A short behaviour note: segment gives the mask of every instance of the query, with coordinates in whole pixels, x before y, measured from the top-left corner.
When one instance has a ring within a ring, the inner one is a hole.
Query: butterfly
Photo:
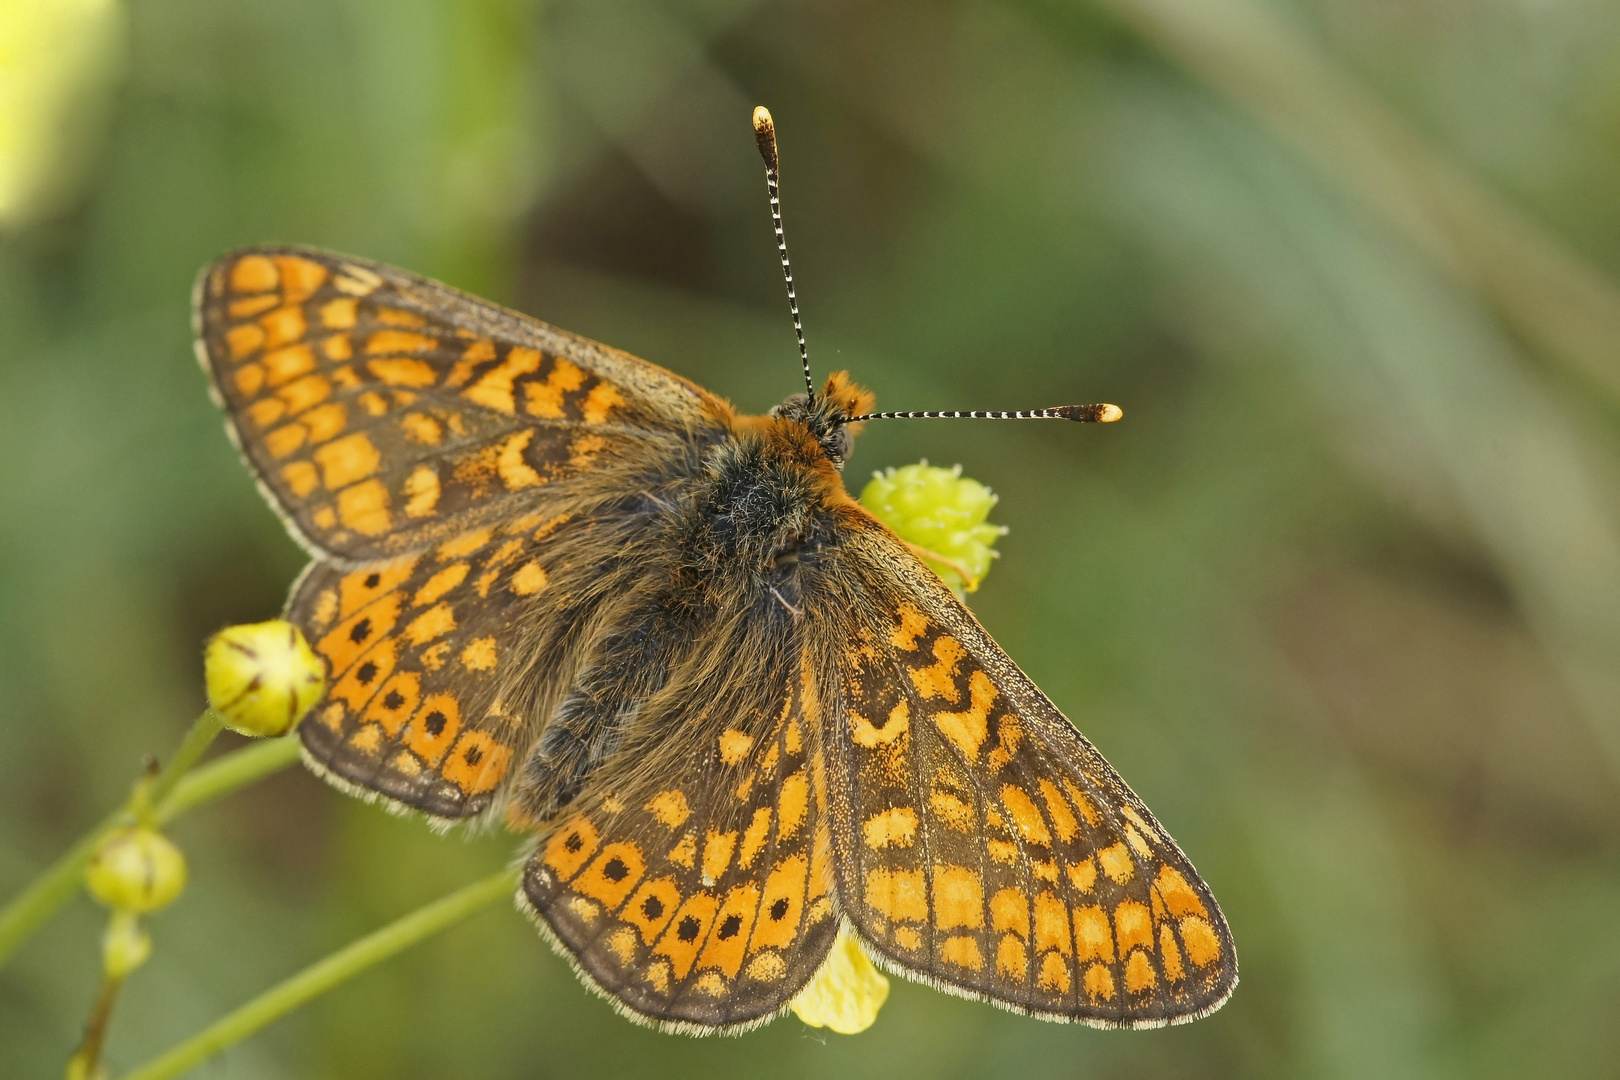
[[[808,387],[763,416],[742,415],[722,398],[658,366],[396,268],[304,247],[253,247],[228,254],[201,272],[194,299],[198,354],[234,440],[284,524],[313,557],[286,606],[328,667],[328,692],[299,729],[306,763],[340,789],[445,823],[499,820],[535,836],[517,900],[586,982],[633,1018],[688,1033],[743,1030],[778,1015],[821,966],[842,924],[890,970],[1026,1014],[1109,1027],[1157,1026],[1207,1015],[1227,1000],[1238,978],[1233,939],[1210,890],[1146,806],[906,544],[847,494],[839,471],[863,422],[872,415],[873,396],[840,373]],[[773,134],[760,136],[788,288]]]

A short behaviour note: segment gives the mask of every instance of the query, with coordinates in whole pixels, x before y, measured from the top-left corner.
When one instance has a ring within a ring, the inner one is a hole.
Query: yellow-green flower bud
[[[873,1024],[889,993],[889,981],[871,962],[848,929],[842,926],[827,959],[803,990],[792,1001],[791,1008],[804,1023],[816,1027],[826,1027],[839,1034],[855,1034],[865,1030]]]
[[[105,976],[112,979],[123,979],[149,959],[152,947],[150,935],[141,924],[139,915],[129,909],[117,909],[112,914],[103,937],[103,960]]]
[[[143,826],[118,829],[103,840],[93,855],[86,871],[86,886],[96,899],[113,909],[144,913],[161,909],[177,898],[183,889],[187,875],[186,862],[179,848],[156,830]]]
[[[231,730],[253,737],[274,737],[288,734],[325,692],[325,667],[296,627],[282,619],[260,623],[232,626],[211,637],[205,652],[205,680],[209,704]]]
[[[977,481],[961,476],[961,466],[951,469],[929,466],[925,461],[876,473],[860,494],[860,503],[917,550],[918,554],[959,597],[976,590],[997,554],[992,546],[1008,529],[985,522],[998,497]]]

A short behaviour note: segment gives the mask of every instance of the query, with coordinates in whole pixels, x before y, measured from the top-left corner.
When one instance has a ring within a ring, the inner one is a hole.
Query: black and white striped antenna
[[[757,106],[752,117],[758,147],[765,162],[770,208],[809,400],[813,402],[816,396],[785,239],[779,202],[779,155],[774,124],[770,112],[763,106]],[[1121,418],[1122,410],[1114,404],[1099,403],[1019,411],[897,411],[868,413],[843,419],[840,424],[880,419],[1065,419],[1078,422],[1109,423]]]
[[[768,109],[759,105],[753,112],[753,124],[759,149],[765,161],[770,208],[796,336],[801,357],[808,396],[812,402],[816,395],[796,298],[792,273],[784,235],[779,198],[779,157],[774,124]]]
[[[1111,423],[1121,418],[1123,411],[1115,404],[1099,403],[1032,410],[1008,411],[896,411],[868,413],[847,418],[844,423],[881,419],[920,419],[929,418],[1015,420],[1030,419],[1065,419],[1078,422]]]

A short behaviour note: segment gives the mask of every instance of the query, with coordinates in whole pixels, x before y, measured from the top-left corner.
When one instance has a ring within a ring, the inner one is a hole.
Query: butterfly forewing
[[[1236,981],[1235,957],[1225,922],[1208,889],[1163,829],[1107,763],[1003,653],[940,583],[891,536],[874,525],[849,544],[874,603],[853,623],[842,669],[842,722],[826,731],[839,892],[848,917],[887,961],[942,984],[1022,1011],[1109,1026],[1151,1026],[1202,1016],[1225,1000]]]
[[[645,443],[671,440],[716,423],[713,397],[655,366],[448,288],[385,266],[307,249],[267,248],[239,251],[210,266],[199,278],[196,301],[199,354],[228,413],[234,437],[291,527],[318,554],[355,564],[418,550],[567,493],[567,481],[613,460],[646,453]]]
[[[684,739],[680,756],[646,769],[608,769],[541,839],[524,877],[524,896],[589,980],[632,1014],[674,1029],[737,1029],[768,1019],[788,1003],[822,963],[836,931],[830,840],[817,739],[820,728],[814,677],[800,665],[779,664],[759,682],[767,690],[760,707],[708,714],[695,702],[688,730],[704,734]]]

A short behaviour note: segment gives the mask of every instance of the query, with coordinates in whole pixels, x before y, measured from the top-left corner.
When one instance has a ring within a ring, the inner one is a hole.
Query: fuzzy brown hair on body
[[[598,496],[600,509],[573,550],[560,548],[549,600],[524,621],[539,630],[526,649],[557,658],[548,668],[572,674],[570,690],[557,677],[511,689],[508,700],[527,702],[526,713],[550,718],[539,731],[527,773],[515,788],[508,820],[528,826],[553,818],[615,751],[623,762],[620,782],[630,800],[680,762],[664,760],[665,727],[676,722],[693,726],[692,701],[711,702],[696,723],[723,723],[727,717],[760,715],[786,667],[804,648],[794,627],[804,618],[805,579],[835,573],[835,537],[853,523],[882,528],[846,491],[838,469],[811,428],[798,419],[728,413],[720,414],[731,435],[702,456],[682,459],[695,472],[670,474],[627,507],[612,480]],[[852,403],[872,398],[840,373],[829,380]],[[590,559],[605,548],[618,552],[608,568]],[[689,741],[707,744],[702,731],[693,730]]]

